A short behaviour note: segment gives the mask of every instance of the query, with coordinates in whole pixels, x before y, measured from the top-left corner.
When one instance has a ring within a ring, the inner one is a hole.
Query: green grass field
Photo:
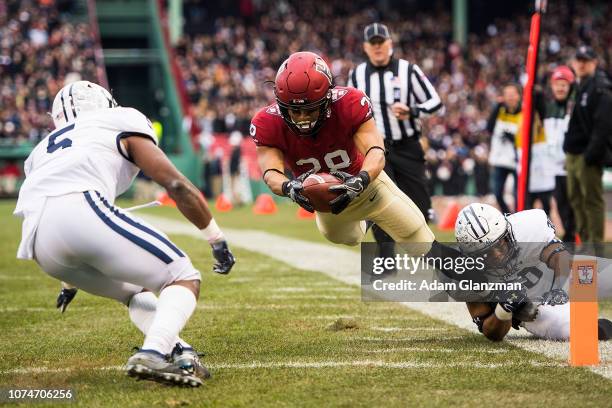
[[[130,323],[125,306],[80,292],[63,316],[53,306],[60,285],[40,271],[36,264],[14,259],[20,235],[20,220],[10,215],[15,202],[0,202],[0,218],[4,227],[0,230],[0,351],[0,385],[6,388],[75,388],[77,406],[89,407],[212,406],[453,406],[496,405],[573,407],[610,406],[612,383],[586,369],[570,368],[561,362],[502,343],[493,344],[480,336],[391,303],[361,303],[359,288],[340,283],[322,274],[296,269],[262,255],[234,248],[239,262],[229,276],[219,276],[209,272],[212,261],[208,247],[203,241],[183,236],[170,237],[190,255],[195,265],[203,272],[202,294],[198,308],[182,335],[203,353],[214,377],[198,389],[172,388],[148,382],[136,382],[119,370],[131,354],[131,348],[141,344],[142,336]],[[222,227],[260,229],[297,238],[322,241],[312,221],[296,220],[294,206],[281,205],[279,215],[255,218],[247,208],[215,216]],[[175,209],[157,208],[147,212],[170,217],[179,217]]]

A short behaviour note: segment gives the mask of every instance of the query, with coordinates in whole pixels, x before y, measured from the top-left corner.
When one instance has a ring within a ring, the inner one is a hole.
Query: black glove
[[[499,299],[499,304],[505,311],[513,314],[517,314],[526,306],[529,301],[528,300],[526,291],[511,291],[500,294]]]
[[[63,314],[67,307],[77,294],[78,288],[62,288],[57,298],[56,302],[56,306]]]
[[[302,194],[303,188],[303,181],[314,171],[310,171],[305,173],[294,179],[286,181],[282,184],[282,193],[296,203],[309,212],[314,214],[314,208],[310,202],[310,200]]]
[[[228,246],[226,241],[224,240],[219,242],[211,244],[213,256],[217,262],[213,266],[213,271],[220,274],[228,274],[232,268],[235,263],[235,259]]]
[[[365,171],[361,171],[355,176],[345,172],[335,171],[330,173],[339,179],[343,182],[342,184],[333,186],[328,189],[331,191],[344,192],[329,203],[333,214],[339,214],[358,196],[366,189],[370,182],[369,174]]]

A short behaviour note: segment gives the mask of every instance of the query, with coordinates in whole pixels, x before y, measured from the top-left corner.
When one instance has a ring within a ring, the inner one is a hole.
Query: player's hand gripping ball
[[[337,178],[327,173],[317,173],[315,174],[310,174],[303,182],[303,195],[308,198],[315,210],[314,211],[331,213],[330,202],[337,197],[342,192],[329,191],[329,187],[342,184],[342,182]]]

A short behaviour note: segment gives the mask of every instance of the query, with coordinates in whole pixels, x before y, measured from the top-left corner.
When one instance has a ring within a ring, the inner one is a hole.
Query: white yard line
[[[360,256],[353,251],[325,244],[304,241],[261,231],[229,229],[223,229],[231,246],[239,247],[265,255],[300,269],[320,272],[342,282],[352,285],[360,286]],[[473,332],[478,332],[464,306],[458,303],[433,303],[403,302],[404,306],[434,318]],[[568,358],[568,343],[533,339],[522,329],[518,332],[513,330],[507,340],[511,344],[526,350],[543,354],[564,364]],[[193,226],[186,222],[145,214],[140,216],[169,234],[179,234],[191,236],[198,239],[203,239],[201,233]],[[612,345],[607,342],[600,342],[600,350],[602,366],[589,368],[594,372],[612,380]]]
[[[460,362],[438,362],[408,361],[394,362],[374,360],[335,361],[303,361],[269,362],[235,363],[213,364],[206,365],[212,370],[229,369],[256,369],[260,368],[269,369],[309,369],[344,367],[369,367],[399,369],[439,368],[443,369],[456,367],[463,368],[490,369],[513,367],[521,367],[525,365],[530,365],[534,367],[564,367],[562,363],[536,361],[528,360],[517,362],[491,363],[483,363],[470,361]],[[60,368],[38,367],[19,368],[0,371],[0,375],[31,374],[51,374],[93,370],[98,371],[115,371],[122,370],[124,366],[107,366],[103,367],[84,367],[80,368],[72,367]]]

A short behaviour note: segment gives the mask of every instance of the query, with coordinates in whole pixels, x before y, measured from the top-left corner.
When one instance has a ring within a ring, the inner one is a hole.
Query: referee
[[[440,98],[432,85],[417,65],[406,60],[393,57],[393,45],[387,26],[379,23],[374,23],[365,27],[363,47],[369,61],[360,64],[349,73],[348,85],[362,90],[371,100],[376,125],[384,136],[387,153],[385,171],[404,193],[414,201],[424,215],[426,220],[430,219],[431,202],[425,170],[424,152],[419,140],[421,129],[419,118],[437,112],[442,114],[443,108]],[[373,231],[382,256],[381,242],[393,242],[390,236],[375,225]]]

